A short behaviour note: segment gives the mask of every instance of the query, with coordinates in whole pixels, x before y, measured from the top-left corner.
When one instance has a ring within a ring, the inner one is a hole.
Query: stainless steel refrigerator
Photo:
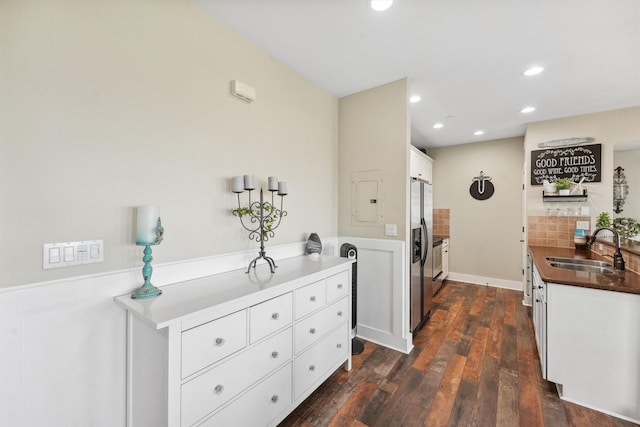
[[[432,196],[432,184],[413,178],[411,178],[411,228],[410,239],[412,245],[410,259],[411,264],[410,271],[410,330],[415,334],[429,317],[432,304],[433,292],[432,282],[433,278],[432,266],[433,224],[432,209],[433,205]]]

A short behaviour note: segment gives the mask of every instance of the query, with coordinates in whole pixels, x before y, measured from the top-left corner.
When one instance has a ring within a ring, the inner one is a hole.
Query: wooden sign
[[[542,185],[543,181],[555,182],[558,178],[568,178],[577,184],[583,177],[585,183],[594,182],[601,182],[601,144],[590,145],[537,150],[531,152],[531,185]]]

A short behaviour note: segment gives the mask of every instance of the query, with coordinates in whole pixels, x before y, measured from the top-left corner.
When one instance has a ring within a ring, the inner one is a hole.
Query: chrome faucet
[[[609,227],[598,227],[589,238],[588,243],[590,246],[593,245],[596,239],[596,235],[603,230],[609,230],[614,234],[615,238],[615,253],[613,256],[614,264],[614,268],[621,271],[625,271],[625,263],[623,257],[621,253],[620,244],[620,236],[617,230]]]

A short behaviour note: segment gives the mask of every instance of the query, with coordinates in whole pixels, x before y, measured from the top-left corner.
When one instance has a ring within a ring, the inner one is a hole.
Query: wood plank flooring
[[[431,318],[415,338],[413,351],[407,355],[367,342],[363,353],[353,357],[353,368],[349,373],[339,369],[295,411],[281,423],[280,427],[299,426],[348,426],[353,427],[376,426],[454,426],[563,427],[567,426],[628,427],[637,425],[559,399],[553,384],[542,379],[537,351],[534,342],[530,309],[521,304],[522,292],[448,281],[435,298]]]

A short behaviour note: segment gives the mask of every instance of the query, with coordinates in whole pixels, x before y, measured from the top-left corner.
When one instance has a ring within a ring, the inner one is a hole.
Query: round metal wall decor
[[[469,190],[472,197],[477,200],[486,200],[490,198],[493,194],[495,189],[493,185],[490,181],[491,177],[484,175],[483,171],[481,171],[479,176],[473,178],[473,182],[471,185]]]

